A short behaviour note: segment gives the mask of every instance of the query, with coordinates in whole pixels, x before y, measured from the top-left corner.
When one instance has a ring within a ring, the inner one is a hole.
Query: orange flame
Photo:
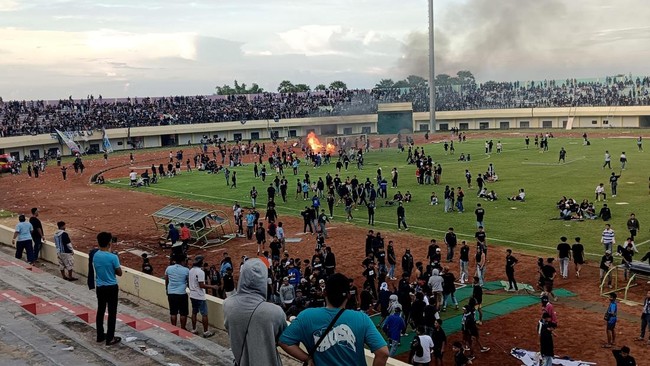
[[[329,143],[325,145],[322,144],[314,132],[310,132],[307,137],[307,142],[313,152],[325,152],[331,154],[335,154],[336,148],[333,144]]]

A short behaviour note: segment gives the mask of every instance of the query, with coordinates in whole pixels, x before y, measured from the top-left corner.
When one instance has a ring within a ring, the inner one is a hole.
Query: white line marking
[[[650,243],[650,240],[647,240],[641,243],[637,244],[636,243],[636,247],[638,247],[645,244]]]
[[[240,201],[239,200],[207,195],[185,192],[155,187],[151,187],[148,189],[167,192],[187,196],[193,196],[213,199],[232,202]],[[490,240],[503,243],[514,244],[534,248],[544,249],[546,251],[554,249],[546,246],[503,239],[493,238],[489,237]],[[441,230],[410,225],[408,227],[413,228],[420,230],[439,233],[446,233],[446,230]],[[276,206],[277,209],[299,212],[303,210],[289,207]],[[394,227],[395,223],[386,222],[375,220],[375,223],[377,223]],[[471,238],[475,238],[473,234],[465,234],[456,232],[457,235]],[[589,253],[585,252],[586,255],[597,257],[601,257],[603,254]],[[367,219],[353,219],[354,222],[363,223]],[[343,219],[344,215],[335,215],[334,218],[339,217]],[[295,235],[303,235],[305,234],[299,233]]]
[[[549,166],[561,166],[570,164],[574,162],[586,159],[586,155],[582,157],[577,159],[571,160],[567,162],[563,163],[548,163],[526,162],[522,162],[522,164],[527,165]]]

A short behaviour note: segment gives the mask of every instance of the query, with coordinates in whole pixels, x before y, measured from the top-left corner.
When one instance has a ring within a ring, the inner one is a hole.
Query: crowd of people
[[[322,116],[366,114],[376,113],[378,103],[411,102],[415,112],[429,111],[428,87],[424,86],[410,88],[335,90],[294,93],[266,93],[253,95],[207,96],[188,96],[131,98],[111,99],[89,95],[84,99],[63,99],[56,101],[0,101],[0,137],[52,133],[57,129],[85,135],[104,128],[114,128],[222,122],[229,121],[266,120]],[[561,83],[551,81],[523,83],[517,82],[490,82],[482,84],[471,83],[456,87],[442,85],[437,88],[436,111],[479,109],[589,106],[615,106],[650,105],[650,77],[621,80],[609,78],[603,82],[582,83],[569,79]]]
[[[237,233],[257,242],[257,258],[242,257],[238,264],[225,251],[220,263],[210,263],[201,255],[190,259],[187,255],[188,232],[182,223],[180,231],[171,225],[168,233],[173,249],[165,275],[171,323],[208,338],[215,334],[209,329],[205,293],[225,299],[224,311],[234,356],[239,365],[253,364],[256,357],[276,358],[274,338],[286,352],[302,361],[314,360],[326,364],[332,360],[354,364],[364,360],[363,345],[367,344],[380,362],[396,354],[402,338],[409,328],[417,334],[410,346],[409,360],[414,364],[441,364],[445,353],[451,352],[457,365],[467,365],[482,352],[491,350],[481,342],[479,330],[483,320],[482,301],[488,261],[488,243],[484,220],[485,211],[479,202],[474,210],[477,230],[472,243],[457,238],[453,228],[449,228],[441,242],[431,238],[425,258],[415,258],[409,249],[396,254],[394,243],[371,229],[365,239],[365,255],[359,271],[364,280],[362,285],[338,272],[335,249],[326,229],[335,210],[344,209],[350,220],[356,206],[368,208],[368,224],[372,226],[379,199],[385,199],[384,209],[395,210],[397,229],[406,228],[406,210],[412,198],[409,192],[404,195],[399,192],[399,172],[394,167],[387,178],[379,168],[374,179],[359,180],[356,175],[345,177],[349,162],[362,160],[368,146],[367,141],[339,139],[335,142],[339,157],[314,151],[302,140],[295,146],[238,143],[230,146],[219,143],[212,155],[204,148],[194,155],[194,168],[226,176],[226,186],[236,188],[235,173],[225,173],[245,155],[254,154],[253,175],[266,189],[266,214],[262,217],[256,208],[260,193],[253,187],[250,193],[251,207],[245,208],[236,203],[232,206]],[[569,277],[569,262],[573,259],[577,278],[584,263],[584,248],[577,237],[571,246],[563,236],[558,245],[557,267],[553,258],[540,259],[538,264],[541,310],[538,333],[543,357],[547,363],[554,356],[552,334],[558,322],[552,303],[557,300],[553,290],[559,274],[564,280]],[[287,244],[284,227],[275,208],[277,202],[287,200],[288,183],[284,171],[297,175],[295,200],[309,201],[302,213],[304,234],[316,235],[314,252],[310,258],[298,258]],[[106,333],[98,326],[98,339],[113,345],[121,340],[114,336],[114,318],[110,316],[119,266],[110,254],[110,234],[102,233],[98,238],[101,253],[95,255],[95,263],[112,266],[110,280],[97,284],[100,303],[109,308],[109,328]],[[632,213],[626,223],[631,237],[612,254],[616,242],[614,232],[608,224],[602,234],[605,254],[601,260],[601,283],[619,255],[623,265],[629,264],[637,251],[633,241],[641,225]],[[442,173],[422,148],[415,148],[410,142],[408,146],[409,160],[426,174],[415,175],[419,184],[442,184]],[[31,244],[36,231],[22,216],[16,231],[17,259],[26,251],[30,264],[39,257]],[[441,314],[452,306],[463,311],[461,319],[462,341],[448,346]],[[167,167],[151,165],[153,177],[171,177],[181,171],[184,161],[189,172],[193,163],[182,150],[169,152]],[[508,248],[505,254],[504,276],[508,281],[508,291],[520,291],[515,274],[522,264]],[[445,212],[463,212],[463,189],[447,186],[444,194]],[[336,174],[313,177],[302,171],[301,158],[317,167],[323,162],[336,159]],[[608,310],[606,347],[613,347],[617,312],[615,295]],[[495,167],[490,163],[485,174],[480,174],[476,181],[479,197],[487,183],[496,181]],[[60,222],[57,243],[64,255],[72,248],[64,224]],[[319,348],[329,331],[356,335],[331,344]],[[458,285],[471,287],[473,294],[461,305],[454,295]],[[564,197],[557,204],[558,209],[573,212],[580,209],[575,200]],[[386,341],[365,314],[379,314]],[[73,281],[70,264],[62,261],[61,276]],[[143,273],[154,273],[148,257],[143,257]],[[388,180],[396,193],[392,201],[386,200]],[[628,348],[615,351],[616,357],[630,357]],[[650,295],[643,310],[650,322]],[[524,201],[525,193],[522,188],[513,200]],[[466,170],[468,189],[473,188],[471,174]],[[213,170],[206,169],[211,161],[218,167]],[[319,332],[319,339],[310,336],[313,332]],[[301,342],[308,352],[297,347]],[[288,328],[285,320],[294,320]],[[640,339],[646,334],[643,325]],[[650,259],[650,252],[642,259]]]

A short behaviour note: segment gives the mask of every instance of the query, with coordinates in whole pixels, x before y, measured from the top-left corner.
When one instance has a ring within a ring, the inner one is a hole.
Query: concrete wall
[[[164,308],[168,308],[168,303],[167,299],[164,279],[145,274],[137,270],[122,266],[123,275],[118,278],[120,290],[155,304]],[[219,329],[224,330],[223,300],[207,294],[208,314],[211,326]],[[87,253],[75,251],[74,260],[74,268],[75,272],[87,277],[88,273],[88,266],[89,258]],[[55,244],[47,240],[41,251],[41,259],[56,264],[58,263],[55,246]],[[14,229],[0,224],[0,244],[11,246]],[[388,365],[393,366],[406,366],[407,364],[393,359],[389,359]],[[366,360],[368,365],[372,365],[373,357],[372,353],[366,349]]]

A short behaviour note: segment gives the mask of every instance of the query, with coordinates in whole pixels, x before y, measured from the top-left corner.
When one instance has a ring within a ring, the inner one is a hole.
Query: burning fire
[[[325,152],[331,154],[335,154],[336,148],[333,144],[329,143],[325,145],[322,144],[314,132],[310,132],[307,137],[307,142],[311,149],[315,152]]]

